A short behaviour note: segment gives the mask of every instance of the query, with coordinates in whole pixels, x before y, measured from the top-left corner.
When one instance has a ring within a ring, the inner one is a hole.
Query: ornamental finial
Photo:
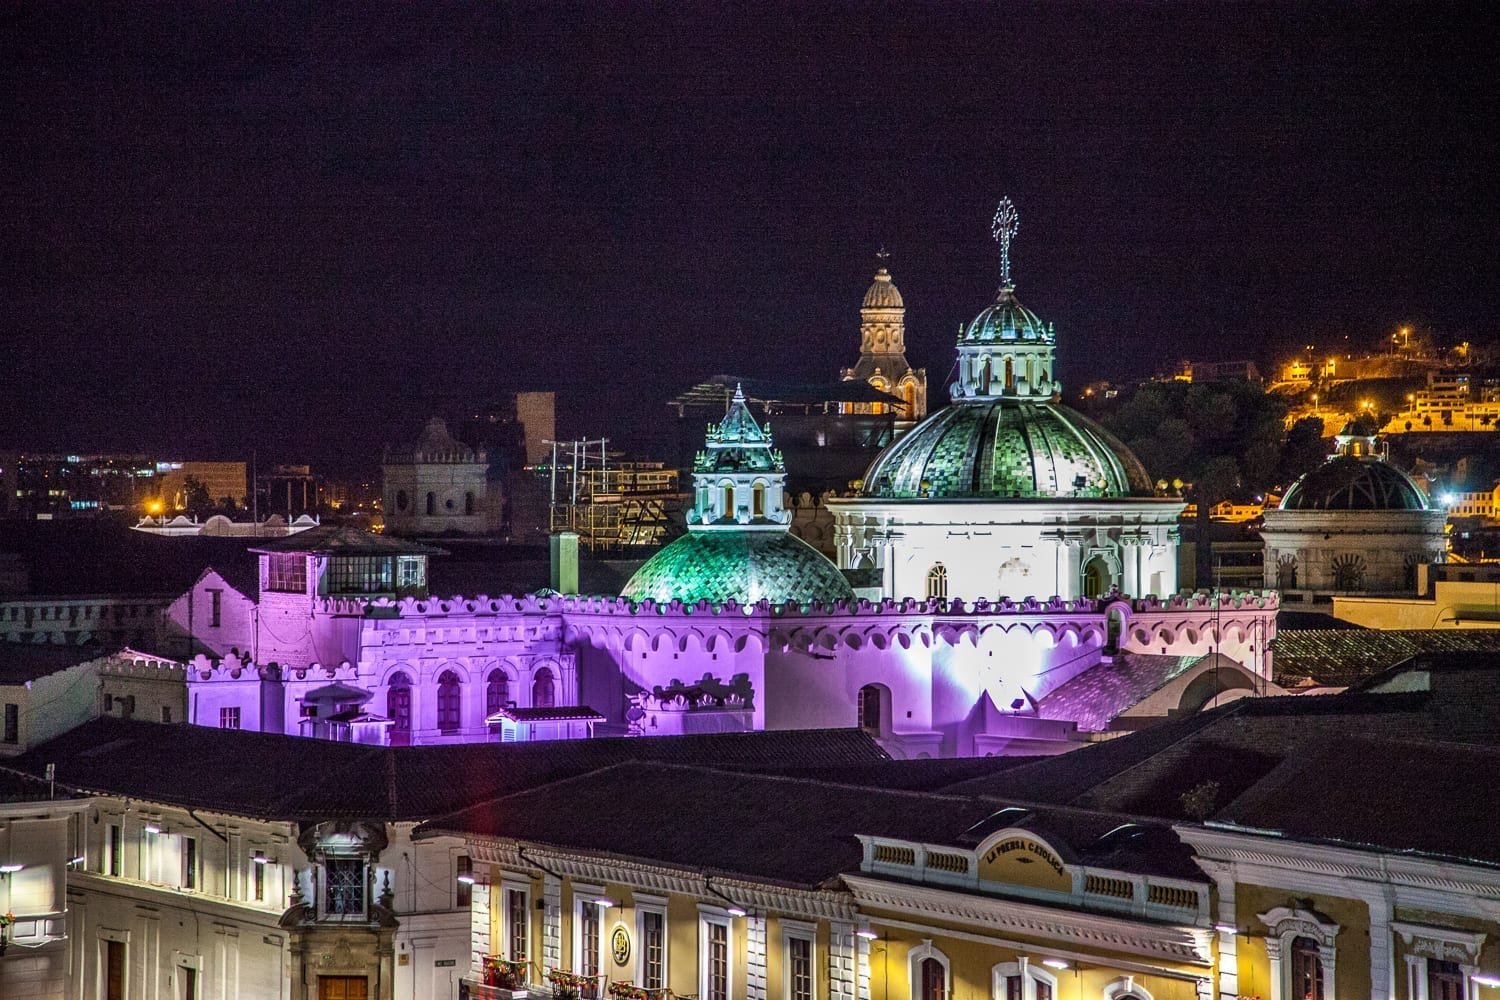
[[[1002,285],[1009,287],[1012,283],[1010,268],[1010,245],[1019,228],[1019,215],[1008,195],[1000,201],[992,221],[992,235],[1000,244],[1001,251]]]
[[[882,269],[886,267],[887,262],[891,255],[883,244],[882,244],[876,255]]]

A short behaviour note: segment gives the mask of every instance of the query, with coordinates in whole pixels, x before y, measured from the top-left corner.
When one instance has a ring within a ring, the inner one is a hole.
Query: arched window
[[[930,940],[924,939],[923,944],[908,951],[910,994],[912,1000],[947,1000],[949,960],[942,952],[933,947]]]
[[[1014,359],[1008,356],[1004,360],[1004,387],[1007,392],[1014,391],[1015,383]]]
[[[766,515],[766,505],[765,501],[766,491],[765,483],[757,482],[752,486],[752,517],[757,518],[764,518]]]
[[[935,958],[924,958],[920,964],[919,995],[920,1000],[946,1000],[946,968]]]
[[[390,677],[387,686],[387,715],[392,719],[391,734],[391,744],[396,745],[404,745],[410,743],[411,731],[411,681],[405,673],[399,671]]]
[[[444,671],[439,677],[437,698],[438,718],[439,733],[448,734],[456,733],[460,727],[461,685],[458,676],[453,671]]]
[[[902,386],[902,395],[904,399],[904,419],[913,420],[917,419],[916,408],[916,386],[914,381],[909,380]]]
[[[992,993],[993,1000],[1054,1000],[1057,993],[1055,976],[1038,967],[1036,961],[1023,958],[1017,962],[1001,963],[992,969],[993,980]],[[1107,989],[1106,996],[1112,998],[1116,995]]]
[[[948,591],[948,576],[946,568],[943,563],[936,563],[929,571],[927,577],[927,598],[932,599],[946,599]]]
[[[888,714],[889,692],[882,685],[868,684],[859,689],[857,704],[857,725],[871,735],[880,736],[884,730]]]
[[[1292,941],[1290,951],[1290,967],[1292,982],[1292,997],[1296,1000],[1324,1000],[1324,983],[1320,948],[1317,942],[1305,936],[1299,936]]]
[[[509,679],[504,670],[496,668],[489,673],[486,680],[486,717],[492,716],[506,706],[509,701]]]
[[[532,688],[532,708],[546,708],[555,707],[555,687],[553,673],[548,667],[542,667],[535,672]]]
[[[1091,598],[1098,597],[1107,592],[1110,588],[1111,578],[1109,567],[1105,560],[1096,556],[1088,561],[1084,566],[1082,584],[1083,596]]]
[[[982,361],[979,373],[979,391],[981,395],[988,395],[990,392],[991,378],[991,359],[986,355]]]
[[[410,504],[409,497],[405,490],[398,490],[396,496],[396,507],[399,512],[405,512]]]
[[[732,483],[724,483],[722,486],[722,507],[721,516],[733,519],[736,513],[735,508],[735,490]]]
[[[436,498],[435,493],[429,491],[426,496],[426,514],[429,516],[434,516],[436,512]]]

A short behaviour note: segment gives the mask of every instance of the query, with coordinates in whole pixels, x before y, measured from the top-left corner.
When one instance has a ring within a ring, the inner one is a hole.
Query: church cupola
[[[864,381],[879,391],[900,399],[901,403],[845,403],[844,412],[876,414],[895,411],[899,426],[908,426],[926,415],[926,369],[912,369],[905,356],[904,301],[886,265],[889,255],[883,250],[877,254],[880,265],[863,299],[860,311],[860,357],[856,365],[841,372],[842,379]]]
[[[994,217],[992,231],[1001,248],[1001,285],[993,302],[965,327],[960,328],[958,347],[958,378],[951,391],[956,402],[1008,399],[1050,401],[1062,390],[1054,375],[1055,333],[1051,324],[1046,324],[1016,299],[1014,283],[1010,271],[1010,245],[1019,229],[1019,217],[1009,197],[1001,200]]]
[[[763,428],[751,414],[741,387],[737,386],[724,418],[716,425],[709,425],[704,450],[697,454],[694,465],[695,506],[687,516],[689,530],[765,528],[785,531],[791,520],[785,505],[785,468],[781,452],[774,448],[768,422]]]

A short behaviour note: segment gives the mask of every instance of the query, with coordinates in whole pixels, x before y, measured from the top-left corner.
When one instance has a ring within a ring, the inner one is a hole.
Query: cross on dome
[[[992,222],[992,237],[1000,243],[1001,253],[1002,284],[1006,287],[1012,287],[1012,280],[1010,270],[1010,246],[1019,229],[1019,214],[1010,198],[1006,195],[999,203]]]

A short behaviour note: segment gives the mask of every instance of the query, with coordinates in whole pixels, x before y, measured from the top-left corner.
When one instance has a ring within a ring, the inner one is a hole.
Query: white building
[[[403,535],[428,535],[445,533],[482,534],[491,529],[498,518],[498,497],[490,497],[488,481],[488,454],[453,439],[441,418],[430,418],[419,440],[410,449],[387,449],[383,461],[383,509],[387,532]]]

